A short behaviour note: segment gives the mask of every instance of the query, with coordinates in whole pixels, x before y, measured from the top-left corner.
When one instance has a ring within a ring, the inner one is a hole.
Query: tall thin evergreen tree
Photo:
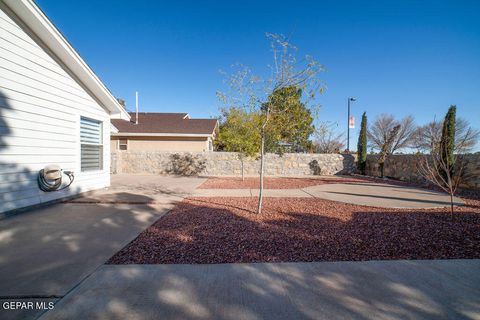
[[[454,160],[455,137],[456,113],[456,105],[451,105],[445,117],[443,124],[441,141],[440,142],[440,151],[441,161],[445,162],[445,167],[448,168],[450,175],[454,174],[453,173],[455,158]],[[445,175],[447,173],[443,172],[441,174]]]
[[[364,112],[362,116],[361,127],[359,136],[358,140],[357,149],[358,158],[357,163],[357,167],[361,174],[365,175],[366,164],[367,150],[367,119],[366,112]]]

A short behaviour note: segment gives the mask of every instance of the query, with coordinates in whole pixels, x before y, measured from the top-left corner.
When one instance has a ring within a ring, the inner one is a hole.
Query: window
[[[102,170],[103,168],[103,150],[102,127],[102,122],[83,117],[81,117],[80,122],[80,131],[81,153],[81,171]]]
[[[128,140],[126,139],[120,139],[119,142],[119,150],[127,150],[128,148]]]

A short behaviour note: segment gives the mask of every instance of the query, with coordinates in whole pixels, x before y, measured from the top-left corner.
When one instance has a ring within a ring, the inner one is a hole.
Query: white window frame
[[[79,132],[80,136],[80,171],[83,172],[102,171],[104,167],[104,148],[103,125],[103,121],[88,117],[80,116],[80,124],[79,128],[80,128]],[[98,146],[99,148],[98,153],[99,151],[99,155],[98,167],[94,167],[86,168],[83,166],[82,159],[82,151],[83,153],[82,147],[85,146]],[[93,137],[90,139],[88,139],[92,141],[82,141],[82,120],[92,122],[98,124],[98,137]],[[98,138],[98,142],[94,142],[95,138]]]
[[[128,149],[128,139],[120,139],[118,141],[118,150],[123,151],[127,151]],[[125,147],[125,149],[120,148],[124,145]],[[123,141],[121,140],[125,140],[125,143],[120,143]]]

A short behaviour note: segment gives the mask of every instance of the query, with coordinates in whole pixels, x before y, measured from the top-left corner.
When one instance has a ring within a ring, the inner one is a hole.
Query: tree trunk
[[[451,210],[452,215],[454,212],[454,204],[453,197],[453,193],[450,193]]]
[[[380,164],[380,172],[381,178],[384,178],[384,163],[380,163],[379,166]]]
[[[261,140],[260,161],[261,159],[260,166],[260,186],[258,204],[257,210],[257,214],[261,214],[262,210],[263,194],[264,180],[263,182],[264,174],[264,152],[265,136],[263,132],[262,131]]]
[[[244,181],[244,160],[242,156],[240,160],[241,162],[241,171],[242,181]]]
[[[261,139],[260,160],[261,158],[260,167],[260,184],[259,197],[257,210],[257,214],[261,214],[262,210],[263,199],[264,179],[264,173],[265,151],[265,132],[266,128],[269,118],[269,112],[270,112],[269,108],[267,108],[266,113],[266,118],[261,128]]]

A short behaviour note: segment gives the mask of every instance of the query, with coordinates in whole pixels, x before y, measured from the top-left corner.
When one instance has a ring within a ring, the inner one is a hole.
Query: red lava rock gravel
[[[258,262],[317,261],[412,259],[480,258],[480,200],[466,199],[466,206],[458,207],[453,215],[447,209],[407,210],[376,208],[339,203],[320,199],[278,198],[264,198],[264,211],[260,216],[254,213],[258,201],[254,198],[219,198],[186,199],[109,260],[110,264],[154,264],[187,263],[192,264]]]
[[[264,187],[267,189],[295,189],[324,184],[331,183],[366,182],[362,179],[348,178],[339,177],[339,178],[273,178],[266,177],[268,178],[264,178]],[[217,177],[213,178],[210,178],[198,187],[200,189],[259,189],[259,178],[249,177],[242,181],[242,179],[237,177],[226,177],[224,178]]]

